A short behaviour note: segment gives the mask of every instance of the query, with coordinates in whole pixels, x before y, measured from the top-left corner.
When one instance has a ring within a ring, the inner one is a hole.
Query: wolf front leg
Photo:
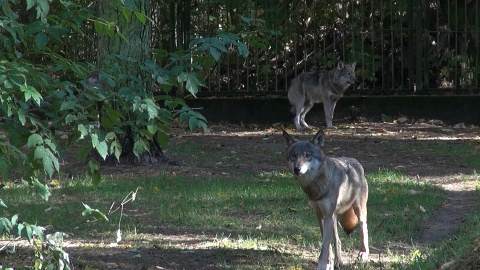
[[[336,103],[335,105],[335,101],[327,101],[323,103],[324,107],[324,110],[326,123],[326,127],[329,128],[333,128],[333,113]]]
[[[322,223],[323,223],[322,244],[321,251],[318,263],[317,270],[334,270],[335,258],[332,249],[331,242],[333,237],[334,231],[333,227],[334,225],[334,219],[330,216],[324,216]]]

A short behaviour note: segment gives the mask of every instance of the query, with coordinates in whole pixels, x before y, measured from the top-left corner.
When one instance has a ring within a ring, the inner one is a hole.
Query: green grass
[[[382,170],[377,172],[367,175],[369,183],[369,208],[370,212],[369,219],[370,226],[377,231],[371,236],[377,238],[378,242],[383,243],[382,239],[389,239],[395,241],[401,241],[408,242],[412,237],[416,237],[419,232],[419,225],[424,223],[435,214],[435,210],[440,206],[444,198],[443,193],[437,188],[425,183],[417,181],[410,177],[405,176],[397,172]]]
[[[448,141],[436,140],[434,141],[424,141],[403,149],[398,149],[401,151],[425,154],[433,156],[444,156],[455,157],[455,161],[457,164],[469,166],[480,166],[480,159],[479,155],[480,149],[480,145],[475,141]]]
[[[10,185],[3,189],[0,195],[9,208],[3,214],[20,213],[20,219],[40,225],[52,224],[54,231],[63,231],[85,240],[101,239],[113,243],[120,216],[120,211],[109,215],[110,222],[99,221],[94,223],[84,222],[82,202],[107,214],[113,202],[118,205],[128,193],[139,188],[137,199],[126,205],[121,224],[125,239],[134,242],[141,242],[161,227],[166,231],[183,232],[190,234],[215,236],[211,243],[217,252],[229,259],[217,262],[222,268],[239,269],[278,269],[280,265],[290,269],[309,269],[319,252],[320,233],[314,213],[307,204],[307,200],[291,175],[282,173],[248,174],[241,180],[220,176],[194,179],[179,175],[165,174],[157,178],[120,180],[106,179],[98,187],[79,180],[61,182],[48,202],[27,194],[27,188]],[[367,175],[369,186],[368,220],[371,246],[382,248],[400,242],[408,242],[417,235],[424,222],[433,215],[443,199],[442,193],[437,189],[395,172],[379,171]],[[243,250],[246,256],[258,249],[270,251],[242,266],[236,264],[229,250]],[[358,233],[354,233],[350,238],[342,234],[343,250],[355,252],[358,247]],[[158,239],[158,243],[167,248],[173,244]],[[285,254],[298,254],[289,256]]]

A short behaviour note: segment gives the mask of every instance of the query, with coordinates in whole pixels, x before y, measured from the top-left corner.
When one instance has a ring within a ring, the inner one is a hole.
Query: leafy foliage
[[[63,146],[56,140],[54,130],[64,130],[69,134],[69,143],[85,140],[89,141],[79,152],[79,159],[87,159],[93,149],[103,159],[120,160],[124,150],[124,141],[129,133],[133,134],[133,152],[138,157],[150,149],[150,143],[154,138],[162,147],[166,146],[170,123],[176,118],[189,129],[201,128],[207,131],[207,120],[199,113],[189,108],[183,99],[173,97],[167,94],[172,88],[184,85],[190,94],[195,95],[204,84],[203,70],[212,66],[229,47],[234,46],[243,57],[248,56],[249,51],[238,35],[221,32],[218,37],[199,38],[191,42],[189,51],[168,52],[160,49],[153,50],[153,58],[143,62],[123,55],[109,55],[110,59],[114,65],[97,73],[95,80],[89,80],[89,71],[95,68],[61,53],[61,44],[67,41],[72,33],[82,36],[88,24],[93,25],[98,34],[122,35],[116,24],[96,17],[88,6],[64,1],[29,0],[25,10],[18,9],[20,5],[14,1],[3,1],[0,7],[2,11],[1,22],[5,30],[1,37],[0,84],[0,112],[2,119],[0,126],[3,132],[0,138],[0,171],[4,178],[8,178],[12,168],[19,166],[25,167],[21,178],[45,199],[49,196],[48,186],[41,179],[43,175],[51,178],[60,168],[60,161]],[[168,95],[160,95],[152,89],[145,89],[145,83],[135,74],[120,73],[120,65],[136,66],[153,78],[157,86]],[[137,19],[144,23],[151,22],[129,1],[123,1],[122,14],[129,19]],[[99,173],[100,163],[91,160],[88,164],[87,177],[97,182],[102,178]],[[35,18],[20,19],[20,15],[35,10]],[[168,62],[168,69],[157,65],[160,60]],[[50,13],[53,5],[55,13]]]
[[[16,234],[20,237],[25,238],[33,245],[35,252],[35,260],[33,269],[53,269],[66,270],[71,269],[69,255],[59,247],[63,241],[63,237],[67,235],[61,232],[57,232],[53,234],[49,234],[45,235],[43,227],[19,221],[19,214],[14,215],[9,219],[0,214],[0,235]],[[7,206],[0,200],[0,207],[7,208]]]
[[[151,141],[157,141],[163,148],[167,143],[171,122],[177,118],[187,129],[207,128],[207,120],[199,113],[188,107],[184,100],[168,95],[170,89],[184,85],[190,94],[195,95],[204,84],[201,71],[213,65],[209,60],[197,63],[192,58],[212,59],[218,61],[219,55],[226,52],[226,46],[236,46],[242,56],[248,56],[248,51],[238,36],[223,34],[219,37],[199,39],[188,51],[169,52],[158,50],[153,53],[154,58],[143,61],[122,55],[108,55],[113,64],[107,69],[92,73],[95,67],[64,53],[65,45],[69,43],[72,36],[86,36],[85,31],[90,27],[100,35],[125,37],[116,23],[97,18],[88,4],[83,2],[36,0],[19,1],[7,0],[0,2],[0,23],[3,28],[0,38],[0,131],[0,173],[4,180],[11,177],[13,168],[20,168],[16,173],[37,194],[47,201],[51,193],[45,179],[53,177],[60,169],[63,149],[80,140],[88,141],[79,152],[79,158],[86,160],[94,150],[102,160],[120,160],[124,152],[126,138],[132,138],[133,153],[138,157],[151,149]],[[35,269],[70,269],[68,254],[58,247],[65,235],[60,233],[44,236],[42,227],[18,221],[18,214],[9,218],[0,214],[0,235],[11,235],[16,233],[34,243],[36,254]],[[145,24],[151,21],[136,6],[133,0],[121,0],[119,8],[126,19],[135,19]],[[136,66],[155,81],[157,89],[166,92],[161,94],[154,89],[146,89],[146,82],[135,74],[121,73],[120,65]],[[100,163],[93,159],[88,162],[86,177],[96,183],[101,182]],[[102,212],[85,205],[83,214],[107,219]],[[64,131],[68,136],[68,144],[61,144],[55,135],[56,130]],[[158,58],[168,61],[168,68],[158,66]],[[6,207],[1,199],[0,206]]]

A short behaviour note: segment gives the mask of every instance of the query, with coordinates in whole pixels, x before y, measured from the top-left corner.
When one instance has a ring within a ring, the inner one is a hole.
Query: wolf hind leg
[[[360,246],[360,251],[358,257],[359,260],[364,261],[368,260],[369,254],[369,240],[367,224],[367,197],[365,196],[361,196],[360,201],[355,203],[354,203],[353,207],[356,215],[357,215],[359,223],[361,247]]]
[[[289,99],[292,105],[291,112],[291,113],[295,115],[294,118],[294,124],[297,131],[298,131],[302,130],[301,121],[301,115],[304,109],[305,99],[304,97],[298,96],[299,97],[292,96],[289,92]]]
[[[314,102],[310,101],[306,101],[304,105],[303,110],[301,113],[300,118],[300,124],[304,127],[309,129],[313,129],[305,122],[305,117],[307,113],[311,110],[314,105]]]
[[[330,129],[335,127],[333,125],[333,120],[334,110],[336,105],[336,101],[328,101],[328,100],[324,102],[324,109],[326,124],[326,128]]]

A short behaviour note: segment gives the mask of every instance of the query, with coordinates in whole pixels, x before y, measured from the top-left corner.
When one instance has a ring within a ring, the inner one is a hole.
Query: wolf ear
[[[292,144],[296,142],[296,139],[294,138],[290,135],[284,130],[283,131],[283,137],[285,144],[286,148],[289,148]]]
[[[323,147],[324,145],[325,139],[325,135],[323,131],[324,130],[320,130],[314,137],[310,142],[316,146],[318,146]]]
[[[338,61],[337,65],[337,69],[339,70],[343,70],[345,67],[345,63],[342,61]]]
[[[353,62],[351,65],[352,69],[355,69],[356,63],[357,62]]]

